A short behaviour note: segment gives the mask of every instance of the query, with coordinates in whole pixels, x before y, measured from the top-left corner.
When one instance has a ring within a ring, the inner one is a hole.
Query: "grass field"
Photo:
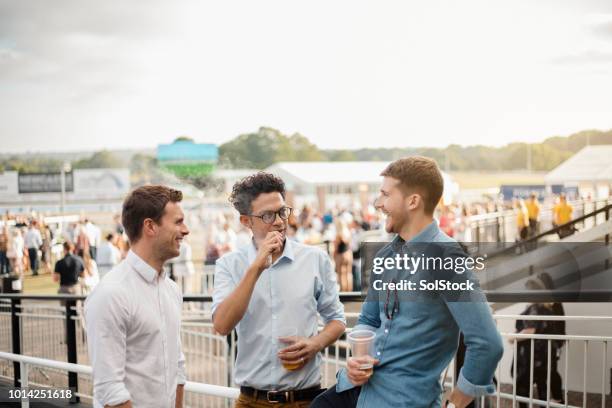
[[[29,275],[24,278],[23,287],[23,294],[56,294],[60,283],[53,282],[51,274],[41,274],[37,276],[31,276]]]

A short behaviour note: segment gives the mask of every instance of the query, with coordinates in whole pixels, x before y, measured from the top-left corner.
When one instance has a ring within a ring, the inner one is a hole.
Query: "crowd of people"
[[[69,223],[61,230],[62,224],[46,224],[43,217],[33,214],[29,216],[4,214],[0,236],[0,275],[12,272],[20,276],[54,272],[56,262],[65,256],[64,242],[72,242],[74,255],[80,257],[86,268],[79,281],[84,293],[89,292],[104,274],[125,257],[129,249],[129,244],[122,227],[119,214],[114,216],[112,224],[103,231],[91,219],[83,218],[78,222]],[[336,271],[338,284],[341,291],[361,291],[360,260],[360,245],[369,235],[373,241],[386,239],[382,221],[382,214],[371,205],[362,209],[336,207],[323,212],[315,209],[309,204],[293,210],[288,222],[287,238],[296,242],[322,247],[331,257]],[[199,292],[202,288],[194,288],[193,279],[198,261],[211,266],[223,255],[251,242],[251,232],[241,224],[231,212],[212,211],[205,214],[190,214],[204,233],[204,249],[194,251],[188,239],[183,240],[180,256],[168,262],[170,276],[179,282],[183,292]],[[440,204],[436,210],[435,216],[442,231],[460,242],[471,242],[475,239],[470,221],[473,216],[513,210],[517,229],[516,240],[521,241],[537,235],[541,229],[541,203],[533,193],[528,199],[515,199],[510,203],[491,199],[480,202]],[[573,218],[573,208],[562,193],[555,201],[553,208],[553,226],[562,226]],[[559,228],[558,235],[562,238],[573,233],[574,227]],[[193,252],[204,254],[194,259]]]
[[[344,330],[346,322],[337,292],[361,290],[360,244],[371,237],[378,241],[395,234],[394,242],[401,239],[436,240],[451,242],[470,240],[470,217],[512,209],[516,220],[518,240],[525,240],[538,234],[543,206],[534,193],[527,200],[515,199],[511,205],[493,201],[468,205],[462,204],[436,205],[433,187],[420,182],[419,198],[412,198],[394,184],[383,188],[373,205],[360,209],[335,208],[322,212],[306,204],[297,210],[285,204],[283,181],[269,174],[259,173],[236,184],[231,201],[239,216],[221,211],[196,214],[196,226],[204,230],[204,259],[194,260],[185,220],[194,214],[184,214],[178,204],[181,200],[180,192],[161,186],[136,189],[126,200],[122,215],[114,216],[112,227],[104,230],[89,218],[66,224],[45,224],[45,218],[33,214],[28,217],[4,214],[0,237],[0,274],[52,273],[61,294],[103,293],[88,301],[90,352],[95,374],[110,375],[105,365],[122,361],[100,363],[100,354],[110,347],[107,334],[116,329],[119,320],[128,325],[124,311],[137,306],[123,292],[128,289],[149,294],[155,302],[139,317],[149,322],[161,318],[152,312],[162,306],[169,316],[160,311],[163,329],[175,332],[179,324],[167,319],[182,308],[180,295],[191,291],[196,262],[214,265],[213,324],[218,333],[226,334],[238,327],[238,351],[256,347],[267,350],[269,322],[284,312],[284,325],[298,325],[301,340],[254,359],[239,352],[236,362],[236,379],[242,387],[238,408],[258,401],[258,393],[273,390],[278,402],[284,402],[288,394],[319,407],[359,405],[365,401],[390,401],[383,391],[392,388],[396,359],[420,365],[424,374],[439,379],[441,367],[428,366],[423,359],[412,360],[406,355],[389,350],[391,357],[349,362],[347,369],[338,373],[338,385],[325,392],[315,384],[320,362],[318,352],[336,340]],[[499,340],[487,309],[467,304],[454,311],[448,308],[421,310],[432,322],[428,330],[449,333],[448,321],[453,320],[466,336],[489,342],[498,348],[489,350],[481,356],[487,367],[478,373],[474,361],[464,363],[466,367],[459,393],[450,399],[465,402],[491,391],[492,370],[499,359]],[[167,383],[177,389],[152,390],[147,394],[126,379],[121,392],[94,381],[95,398],[111,403],[133,398],[146,400],[156,393],[169,400],[182,398],[181,382],[185,380],[180,343],[157,351],[166,357],[179,359],[176,368],[164,367],[163,374],[178,379]],[[388,336],[395,313],[400,324],[410,325],[412,312],[400,311],[398,303],[388,308],[391,294],[387,291],[383,322],[381,312],[364,302],[358,325],[409,348],[411,342],[401,343],[401,337]],[[561,238],[574,232],[566,225],[573,218],[573,208],[562,193],[552,209],[553,223]],[[515,329],[522,334],[564,334],[565,328],[519,320]],[[519,395],[527,395],[525,363],[530,357],[521,341],[516,373]],[[172,209],[157,208],[159,221],[143,217],[147,210],[141,200],[161,194]],[[157,276],[168,277],[179,285],[169,284],[156,292],[126,272],[128,265],[150,284]],[[531,304],[524,314],[563,315],[561,304]],[[414,199],[416,204],[404,203],[416,219],[404,218],[403,211],[390,204],[384,188],[397,190],[397,201]],[[277,356],[288,372],[303,370],[296,377],[283,372],[274,382],[258,373],[273,369]],[[399,162],[384,179],[386,184],[412,180],[401,167],[409,164]],[[554,348],[552,393],[555,400],[560,401],[561,384],[556,368],[560,347]],[[549,277],[543,275],[529,281],[529,289],[549,290],[553,287]],[[274,267],[287,273],[275,284],[265,272]],[[122,339],[123,332],[117,332],[114,341],[123,341],[123,347],[140,347],[139,341]],[[367,362],[377,367],[378,378],[354,364]],[[536,369],[537,388],[542,393],[545,371]],[[437,346],[444,355],[454,352],[451,341]],[[294,280],[313,284],[301,296]],[[315,332],[317,312],[324,318],[325,326],[321,332]],[[436,167],[425,159],[419,166],[431,172]],[[275,304],[275,299],[290,305],[289,312]],[[145,327],[140,327],[142,340],[151,333]],[[426,396],[428,403],[441,400],[433,394]],[[413,401],[416,397],[399,393],[404,401]],[[478,319],[462,313],[466,306]],[[479,380],[471,384],[465,376],[473,376]],[[162,345],[169,338],[160,331]],[[290,390],[277,395],[278,386]],[[536,341],[536,352],[545,343]],[[112,286],[118,282],[126,287]],[[482,331],[474,330],[480,323]],[[282,295],[284,288],[290,295]]]
[[[123,259],[130,248],[120,223],[116,223],[113,231],[109,231],[103,239],[100,227],[87,218],[69,223],[62,229],[61,222],[46,223],[45,217],[34,213],[27,215],[13,215],[6,212],[0,222],[0,275],[12,275],[18,282],[22,282],[25,275],[53,274],[55,280],[60,283],[59,293],[88,293],[93,289],[102,276]],[[18,290],[23,285],[19,283],[13,289]]]
[[[207,262],[215,258],[212,322],[216,332],[225,335],[237,330],[237,354],[234,364],[234,382],[240,386],[240,395],[234,402],[234,407],[350,407],[437,406],[465,408],[473,399],[494,391],[493,375],[504,349],[490,309],[478,287],[473,294],[478,300],[471,302],[454,302],[442,294],[432,294],[436,301],[400,305],[398,289],[388,288],[374,301],[364,302],[355,331],[368,331],[375,340],[371,351],[364,355],[354,354],[336,375],[337,384],[328,389],[321,388],[321,352],[345,334],[346,320],[338,290],[351,286],[349,268],[353,246],[351,230],[382,229],[394,239],[378,253],[394,260],[409,243],[446,243],[452,251],[461,251],[461,245],[442,231],[433,214],[442,194],[443,177],[434,160],[422,157],[411,157],[392,162],[382,174],[382,186],[372,214],[344,211],[319,214],[304,207],[297,215],[285,199],[285,183],[270,173],[258,172],[234,184],[230,200],[242,227],[233,229],[229,219],[216,221],[217,236],[207,238]],[[125,260],[111,270],[88,297],[84,310],[96,406],[147,406],[182,407],[186,381],[186,361],[181,340],[182,299],[179,286],[170,279],[164,265],[178,257],[191,230],[181,206],[182,193],[166,186],[141,186],[130,193],[123,204],[122,220],[131,245]],[[461,331],[467,349],[456,387],[448,394],[442,397],[439,379],[455,354]],[[415,271],[420,278],[428,274],[426,270]],[[463,276],[472,279],[470,270]]]

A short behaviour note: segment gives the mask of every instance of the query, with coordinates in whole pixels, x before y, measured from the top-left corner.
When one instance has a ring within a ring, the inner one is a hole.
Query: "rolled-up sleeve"
[[[98,401],[102,406],[109,405],[117,405],[132,399],[124,383],[125,373],[127,324],[129,317],[127,305],[118,289],[110,287],[91,295],[85,306],[85,313],[88,341],[88,349],[93,372],[94,399]]]
[[[335,272],[333,269],[330,258],[326,254],[321,251],[319,254],[319,268],[321,283],[321,287],[317,299],[317,309],[321,316],[325,324],[326,324],[333,320],[341,321],[346,326],[346,321],[344,311],[344,305],[340,302],[338,292]]]
[[[214,280],[213,299],[211,309],[213,317],[217,308],[232,292],[237,286],[232,277],[231,270],[228,257],[222,257],[217,260],[215,266]]]

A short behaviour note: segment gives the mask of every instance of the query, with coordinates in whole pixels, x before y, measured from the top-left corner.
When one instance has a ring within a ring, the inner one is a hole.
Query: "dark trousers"
[[[33,275],[38,275],[38,252],[37,248],[28,248],[28,254],[30,262],[30,267]]]
[[[4,274],[8,274],[10,271],[10,266],[9,259],[8,259],[6,251],[0,251],[0,275]]]
[[[559,401],[564,402],[564,396],[562,386],[562,381],[557,369],[557,360],[552,360],[551,365],[550,398]],[[535,384],[538,392],[532,397],[546,401],[547,397],[547,371],[545,367],[544,369],[534,369],[533,381]],[[529,398],[530,390],[532,386],[530,380],[528,371],[525,375],[519,375],[517,378],[517,395]],[[527,408],[529,404],[525,403],[519,403],[519,408]]]
[[[333,385],[320,395],[311,403],[310,408],[355,408],[360,394],[361,387],[356,387],[340,393],[336,392],[336,386]]]
[[[89,253],[91,258],[95,261],[97,256],[97,247],[95,246],[91,246],[90,244],[89,249]]]

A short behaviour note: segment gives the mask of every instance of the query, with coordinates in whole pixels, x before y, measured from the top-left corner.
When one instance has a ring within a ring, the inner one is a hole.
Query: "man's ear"
[[[143,225],[142,234],[148,236],[154,236],[157,230],[157,225],[154,220],[148,218],[144,220]]]
[[[245,215],[240,215],[239,219],[241,224],[246,227],[250,229],[252,225],[251,224],[251,220],[249,216]]]
[[[418,194],[410,194],[406,199],[406,206],[407,210],[409,210],[413,211],[422,206],[423,202],[422,197]]]

